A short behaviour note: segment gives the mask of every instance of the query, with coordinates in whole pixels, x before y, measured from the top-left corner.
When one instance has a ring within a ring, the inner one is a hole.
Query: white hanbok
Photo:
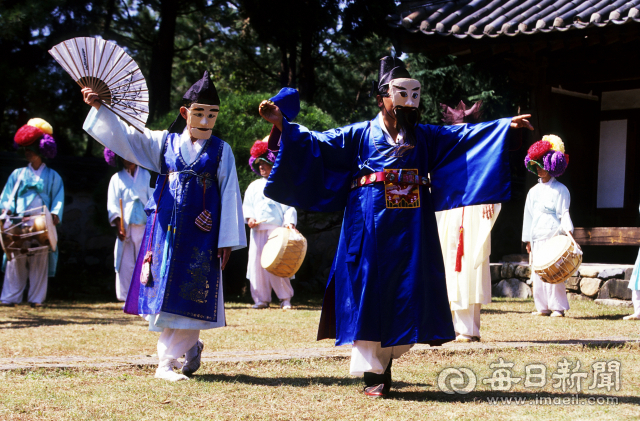
[[[262,251],[270,234],[274,229],[291,224],[297,225],[297,213],[295,208],[287,205],[281,204],[265,196],[264,191],[267,181],[265,177],[252,182],[246,189],[243,206],[243,212],[246,223],[251,217],[260,223],[250,231],[248,265],[246,277],[250,280],[250,287],[252,298],[256,304],[267,303],[271,302],[272,288],[280,301],[289,300],[293,297],[294,292],[289,278],[278,277],[265,270],[260,263]]]
[[[531,243],[533,258],[544,248],[548,240],[558,234],[573,232],[574,228],[569,214],[570,194],[567,188],[553,177],[545,184],[540,178],[537,185],[532,188],[527,195],[525,206],[522,237],[522,241]],[[548,314],[554,311],[564,312],[569,309],[565,283],[551,284],[543,282],[537,274],[532,271],[531,277],[533,285],[533,294],[537,312]]]
[[[105,106],[97,110],[93,107],[84,122],[83,129],[96,140],[124,159],[152,171],[160,173],[163,153],[168,131],[153,131],[146,129],[141,133],[123,122]],[[149,330],[161,333],[158,344],[159,368],[173,364],[175,359],[183,355],[197,344],[200,330],[226,326],[222,280],[222,270],[220,272],[217,322],[211,322],[163,312],[152,315],[143,315],[149,322]],[[219,248],[229,247],[233,251],[247,246],[242,211],[242,204],[234,158],[231,147],[223,141],[223,149],[217,172],[218,187],[220,192],[221,210],[218,243]],[[180,153],[187,164],[194,162],[201,152],[205,139],[192,142],[186,128],[180,138]]]
[[[501,209],[501,204],[495,204],[492,219],[483,219],[482,212],[483,205],[479,205],[453,209],[436,213],[439,234],[444,260],[447,289],[456,336],[468,339],[475,337],[480,337],[480,312],[482,304],[489,304],[491,300],[491,277],[490,273],[491,231]],[[461,260],[461,272],[455,271],[460,228],[462,224],[463,232],[464,253]],[[463,215],[464,208],[464,222],[462,221]]]
[[[119,301],[125,301],[129,290],[138,254],[144,234],[147,216],[144,210],[145,205],[153,193],[153,188],[149,188],[150,174],[146,169],[135,166],[133,176],[124,168],[112,176],[109,186],[108,193],[107,207],[110,225],[115,226],[115,218],[122,218],[126,235],[124,241],[116,239],[114,254],[114,267],[116,274],[116,296]],[[121,198],[124,217],[120,214],[120,200]]]

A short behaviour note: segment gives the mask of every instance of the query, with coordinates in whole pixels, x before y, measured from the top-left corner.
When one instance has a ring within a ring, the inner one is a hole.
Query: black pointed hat
[[[404,63],[398,58],[386,56],[381,59],[378,80],[378,90],[380,90],[384,85],[388,85],[391,80],[398,78],[411,78],[411,76],[405,67]]]
[[[192,85],[187,91],[183,97],[183,104],[185,105],[193,103],[198,103],[212,105],[220,105],[220,100],[215,86],[211,80],[209,72],[205,70],[202,78]],[[182,133],[186,126],[186,122],[182,116],[180,114],[169,128],[169,133]]]

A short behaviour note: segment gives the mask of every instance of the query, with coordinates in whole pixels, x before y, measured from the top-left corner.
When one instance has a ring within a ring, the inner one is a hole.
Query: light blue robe
[[[62,180],[58,173],[47,166],[45,166],[38,182],[32,170],[27,167],[14,170],[7,181],[0,197],[0,205],[2,209],[10,210],[13,215],[22,215],[38,195],[51,213],[57,215],[61,223],[62,219],[64,204],[64,188]],[[48,274],[50,277],[55,276],[58,258],[58,250],[49,253]],[[14,187],[20,179],[20,184],[16,191],[15,197],[11,197]],[[6,265],[6,254],[3,258],[3,272]]]
[[[135,175],[132,176],[124,169],[113,175],[109,185],[107,206],[111,225],[115,226],[114,219],[121,217],[120,212],[120,204],[119,199],[122,199],[124,218],[125,232],[129,232],[127,228],[131,224],[140,225],[144,226],[146,223],[147,216],[144,210],[145,205],[153,193],[154,189],[149,187],[150,179],[150,174],[145,168],[137,167]],[[114,266],[117,273],[119,271],[124,249],[124,242],[117,238],[114,253]]]

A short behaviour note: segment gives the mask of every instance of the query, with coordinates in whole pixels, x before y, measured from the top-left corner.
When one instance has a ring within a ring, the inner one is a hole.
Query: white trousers
[[[564,311],[570,308],[567,296],[565,283],[550,284],[542,281],[538,274],[532,271],[531,276],[533,291],[533,296],[537,312],[548,313],[555,311]],[[532,252],[534,256],[542,250],[548,240],[532,241]]]
[[[250,290],[252,298],[255,303],[267,303],[271,302],[271,292],[273,288],[279,300],[289,300],[293,297],[294,292],[289,278],[278,277],[263,269],[260,262],[263,249],[268,239],[269,234],[277,227],[274,225],[269,225],[267,229],[255,230],[252,231],[253,237],[255,244],[250,244],[247,276],[250,281]]]
[[[555,311],[564,311],[570,308],[567,296],[565,283],[550,284],[542,281],[540,277],[534,272],[532,272],[531,277],[533,285],[533,296],[537,312],[548,313]]]
[[[20,255],[7,262],[5,272],[4,282],[2,292],[0,299],[3,303],[13,303],[17,304],[22,302],[23,293],[29,278],[30,285],[28,295],[28,302],[40,304],[45,300],[47,292],[48,280],[48,253],[42,253],[32,256]]]
[[[173,329],[165,328],[160,335],[157,346],[157,350],[159,361],[159,366],[165,366],[171,362],[181,357],[196,344],[199,338],[200,330]]]
[[[469,308],[462,310],[456,310],[452,311],[453,324],[456,335],[465,338],[470,339],[475,336],[480,338],[480,316],[481,304],[469,304]]]
[[[364,341],[355,341],[352,348],[352,352],[350,370],[351,375],[361,376],[366,372],[370,372],[380,374],[384,373],[391,359],[398,358],[403,354],[409,351],[413,345],[405,345],[382,348],[380,342]]]
[[[119,301],[126,301],[140,247],[144,236],[145,226],[143,225],[129,225],[128,227],[127,237],[124,242],[121,260],[119,269],[116,273],[116,296]]]
[[[634,316],[639,317],[640,317],[640,290],[632,290],[632,301],[634,308]]]

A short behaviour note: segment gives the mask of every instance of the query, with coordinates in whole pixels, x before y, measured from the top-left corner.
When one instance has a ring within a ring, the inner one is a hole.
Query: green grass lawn
[[[296,420],[339,419],[353,420],[370,419],[410,420],[415,419],[471,420],[485,419],[508,420],[513,419],[536,420],[615,420],[640,418],[640,350],[636,345],[610,348],[571,348],[545,347],[516,350],[449,352],[439,350],[419,351],[406,354],[394,363],[394,388],[390,399],[378,400],[362,396],[360,379],[348,375],[349,359],[318,359],[271,362],[225,363],[205,364],[191,381],[170,383],[153,379],[153,369],[57,370],[13,371],[0,373],[0,419],[43,420],[74,419],[81,420],[113,420],[284,419]],[[490,386],[479,383],[475,391],[465,395],[442,393],[437,386],[437,375],[446,367],[469,367],[481,378],[489,378],[492,372],[489,365],[501,358],[514,364],[514,375],[523,376],[525,364],[542,363],[548,367],[549,383],[542,389],[526,388],[519,384],[507,392],[491,391]],[[586,390],[592,379],[585,383],[580,399],[604,397],[617,398],[617,404],[572,404],[530,405],[536,398],[571,399],[575,391],[562,391],[554,388],[551,376],[558,362],[565,358],[573,362],[579,360],[587,372],[592,362],[616,359],[622,363],[620,391],[602,389]],[[488,398],[529,399],[524,405],[489,404]]]
[[[568,340],[615,338],[640,339],[640,322],[621,321],[630,309],[597,306],[594,302],[571,301],[572,308],[563,319],[532,317],[533,301],[500,299],[483,307],[481,332],[485,343],[523,341],[538,342],[539,346],[522,349],[483,349],[459,351],[440,348],[413,351],[394,362],[394,389],[390,399],[376,400],[361,395],[362,381],[349,375],[349,361],[345,358],[332,358],[232,363],[205,363],[192,380],[173,384],[153,379],[154,367],[47,369],[0,371],[0,420],[48,420],[67,419],[90,420],[306,419],[491,419],[562,420],[585,419],[640,419],[640,349],[637,343],[566,346],[552,343]],[[55,302],[38,311],[27,306],[0,309],[0,357],[73,356],[99,357],[154,354],[158,334],[147,332],[145,322],[138,317],[123,315],[117,303],[69,303]],[[319,301],[294,302],[294,310],[285,312],[278,309],[252,310],[248,304],[226,303],[228,327],[201,332],[207,352],[330,347],[331,341],[314,341],[320,312]],[[525,387],[523,380],[508,391],[495,391],[481,380],[490,378],[500,358],[511,364],[514,377],[525,377],[525,366],[538,363],[547,366],[547,384],[542,388]],[[438,376],[445,368],[470,368],[479,378],[475,390],[468,394],[446,394],[438,388]],[[559,363],[566,358],[574,368],[577,361],[588,375],[577,405],[570,403],[576,392],[552,387]],[[593,363],[613,361],[621,362],[620,390],[588,389],[593,380]],[[489,403],[490,399],[528,399],[518,404]],[[597,398],[617,398],[617,403],[598,404]],[[536,404],[536,396],[542,402],[551,397],[551,404]]]

